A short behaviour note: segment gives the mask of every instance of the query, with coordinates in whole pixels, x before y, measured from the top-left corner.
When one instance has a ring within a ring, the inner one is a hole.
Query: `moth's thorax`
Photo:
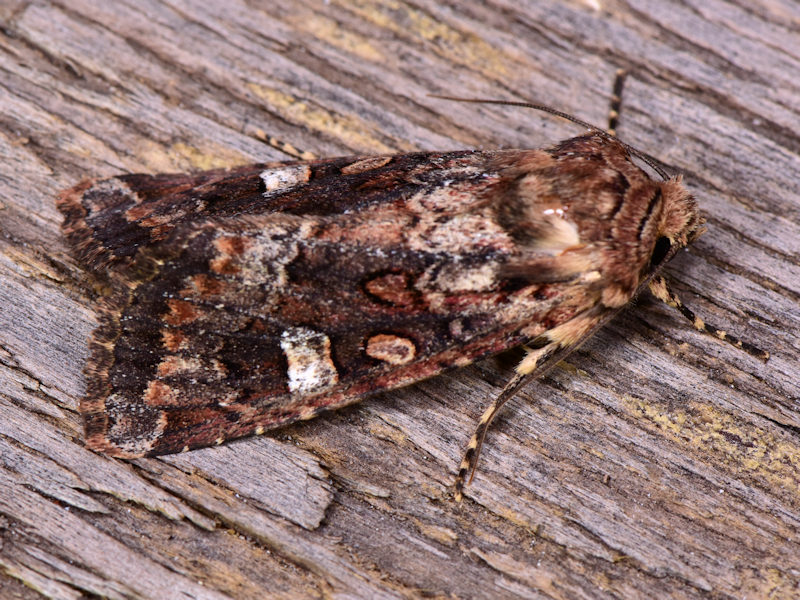
[[[598,133],[564,141],[551,149],[530,151],[514,165],[507,165],[504,175],[510,183],[505,205],[499,208],[501,218],[524,250],[522,256],[516,259],[515,273],[523,272],[526,261],[538,274],[542,272],[542,255],[553,257],[553,280],[567,280],[582,277],[596,282],[593,288],[600,301],[608,307],[618,307],[629,301],[640,284],[657,265],[650,264],[659,237],[668,239],[670,248],[681,248],[699,234],[702,222],[694,200],[677,179],[656,182],[630,160],[627,150],[618,142]]]

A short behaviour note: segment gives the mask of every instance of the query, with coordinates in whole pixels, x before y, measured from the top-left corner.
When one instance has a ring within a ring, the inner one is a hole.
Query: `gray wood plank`
[[[584,598],[611,597],[794,597],[800,583],[800,288],[800,9],[796,2],[771,0],[750,5],[731,0],[455,2],[420,0],[242,1],[146,0],[110,2],[8,0],[0,6],[0,560],[0,592],[27,597],[192,598],[331,597]],[[271,135],[319,156],[468,148],[537,147],[577,134],[576,126],[519,108],[454,104],[427,96],[438,93],[543,102],[603,125],[615,70],[628,69],[619,136],[682,172],[709,219],[708,233],[667,267],[676,288],[698,314],[772,352],[766,364],[694,330],[669,308],[643,297],[558,368],[507,406],[489,434],[478,474],[460,506],[450,496],[460,455],[485,404],[511,375],[511,360],[489,360],[269,435],[182,455],[124,462],[86,451],[79,412],[87,338],[96,325],[95,296],[61,237],[54,196],[85,177],[201,169],[291,158],[262,140]]]

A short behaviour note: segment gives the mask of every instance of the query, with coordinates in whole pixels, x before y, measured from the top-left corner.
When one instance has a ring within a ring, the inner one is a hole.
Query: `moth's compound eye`
[[[661,236],[657,240],[651,257],[650,264],[651,270],[661,264],[668,254],[671,248],[671,243],[669,238]]]

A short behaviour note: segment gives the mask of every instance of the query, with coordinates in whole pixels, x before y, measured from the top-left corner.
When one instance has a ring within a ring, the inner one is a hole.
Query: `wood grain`
[[[800,388],[800,9],[794,1],[533,1],[331,0],[202,2],[198,0],[47,1],[5,0],[0,7],[0,574],[0,597],[20,598],[378,598],[419,597],[496,598],[793,598],[800,587]],[[518,108],[451,104],[428,93],[541,101],[601,125],[605,122],[614,71],[628,69],[619,135],[682,173],[709,218],[709,232],[667,268],[679,293],[698,314],[772,352],[766,364],[690,328],[674,311],[644,297],[552,374],[520,394],[490,431],[479,471],[461,506],[449,497],[458,461],[483,407],[512,373],[509,359],[487,361],[261,438],[177,456],[124,462],[84,449],[78,405],[96,297],[60,235],[54,196],[83,178],[123,173],[191,170],[290,158],[262,140],[271,135],[321,157],[394,151],[541,146],[578,133],[575,126]]]

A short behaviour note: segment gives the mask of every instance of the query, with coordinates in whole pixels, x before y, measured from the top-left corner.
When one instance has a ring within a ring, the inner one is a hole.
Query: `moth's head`
[[[703,233],[705,220],[700,214],[695,200],[682,184],[681,176],[658,183],[661,206],[658,217],[654,219],[650,230],[645,229],[642,233],[643,246],[651,248],[650,259],[643,272],[645,276],[655,272],[679,250],[686,246]]]

